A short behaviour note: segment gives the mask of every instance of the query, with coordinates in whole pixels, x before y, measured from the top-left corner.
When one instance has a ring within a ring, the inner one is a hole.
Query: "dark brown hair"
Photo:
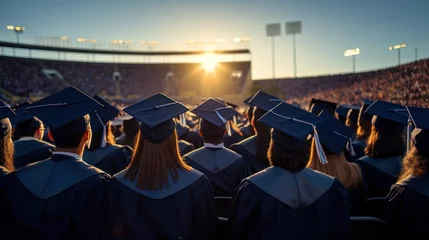
[[[295,149],[294,151],[286,151],[281,148],[275,144],[271,140],[267,154],[270,165],[280,167],[292,173],[300,171],[306,167],[309,157],[308,145],[304,144],[305,146],[299,149]]]
[[[189,170],[192,168],[186,164],[181,157],[178,146],[177,134],[175,130],[174,133],[161,143],[157,144],[152,143],[144,139],[140,132],[137,136],[136,145],[132,157],[131,162],[126,173],[125,177],[133,181],[137,181],[137,188],[145,190],[158,190],[168,186],[169,173],[171,175],[172,179],[175,183],[179,180],[178,175],[178,169]]]
[[[429,157],[422,155],[418,150],[418,149],[413,146],[409,152],[404,158],[403,161],[403,165],[402,169],[398,182],[401,181],[411,175],[413,175],[417,177],[421,176],[429,171]]]
[[[270,131],[271,133],[271,128],[257,121],[259,118],[263,116],[266,112],[256,107],[254,109],[252,121],[252,126],[254,127],[255,131],[256,138],[257,144],[257,148],[256,157],[258,161],[264,164],[268,164],[267,152],[270,145],[271,136]]]
[[[388,131],[381,131],[377,130],[374,126],[372,126],[370,135],[367,142],[367,146],[365,149],[365,153],[370,157],[376,158],[380,158],[395,157],[403,155],[406,150],[406,146],[403,132],[399,133],[396,133],[392,131],[386,130]]]

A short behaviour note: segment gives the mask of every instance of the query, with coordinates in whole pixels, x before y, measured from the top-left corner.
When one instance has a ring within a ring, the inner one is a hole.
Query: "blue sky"
[[[352,59],[343,57],[344,50],[359,47],[361,52],[356,61],[357,71],[381,68],[397,64],[397,53],[388,51],[388,46],[400,43],[406,43],[408,47],[402,50],[402,62],[414,61],[415,46],[418,48],[420,58],[429,58],[429,1],[425,0],[293,0],[220,0],[216,1],[192,0],[115,0],[77,0],[73,1],[59,0],[38,1],[34,0],[1,0],[0,15],[0,40],[15,41],[15,35],[6,29],[5,25],[23,25],[27,30],[21,38],[23,42],[34,42],[35,36],[59,36],[84,37],[107,41],[115,39],[148,40],[159,40],[158,50],[185,50],[184,40],[212,40],[220,37],[230,41],[235,37],[250,37],[252,41],[250,47],[252,54],[253,79],[272,78],[271,41],[265,35],[265,24],[270,23],[282,22],[282,36],[276,38],[276,77],[293,76],[292,37],[284,35],[284,23],[288,21],[302,20],[303,34],[297,36],[297,50],[298,76],[304,76],[350,72],[352,68]],[[226,49],[234,46],[226,44]]]

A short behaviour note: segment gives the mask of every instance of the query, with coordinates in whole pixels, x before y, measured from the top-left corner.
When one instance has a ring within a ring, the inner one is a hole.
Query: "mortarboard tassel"
[[[238,126],[237,125],[237,119],[235,115],[233,117],[233,121],[234,125]]]
[[[407,154],[410,150],[411,134],[411,130],[412,124],[410,116],[408,119],[407,130]]]
[[[107,146],[106,133],[106,126],[101,119],[99,115],[96,110],[96,112],[95,113],[99,120],[102,125],[103,129],[103,131],[101,139],[100,147],[103,148]]]
[[[346,149],[349,151],[351,157],[352,156],[356,156],[356,153],[355,153],[353,145],[352,140],[350,137],[347,143]]]
[[[182,127],[186,127],[186,120],[185,113],[183,113],[179,115],[179,120],[180,124]]]
[[[227,121],[226,124],[226,128],[228,136],[231,136],[231,126],[230,121]]]
[[[315,126],[313,124],[314,133],[314,137],[316,148],[317,153],[320,161],[322,164],[327,164],[328,162],[325,153],[324,153],[322,145],[321,145],[319,137]]]

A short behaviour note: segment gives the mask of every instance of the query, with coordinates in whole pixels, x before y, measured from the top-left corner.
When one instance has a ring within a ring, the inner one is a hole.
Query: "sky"
[[[296,36],[297,58],[297,76],[310,76],[352,72],[352,58],[345,58],[343,54],[346,49],[360,48],[360,55],[356,57],[356,71],[364,71],[389,67],[397,64],[397,52],[388,50],[388,46],[404,43],[408,46],[401,50],[401,62],[409,62],[415,60],[415,49],[418,48],[418,58],[429,58],[429,1],[425,0],[239,0],[220,0],[216,1],[196,0],[18,0],[0,0],[0,40],[13,42],[17,40],[13,32],[6,29],[6,25],[22,25],[27,29],[20,37],[21,42],[34,43],[37,36],[69,36],[74,40],[78,37],[91,38],[106,42],[115,39],[129,39],[134,41],[155,40],[159,43],[154,50],[186,50],[185,41],[192,40],[213,40],[219,38],[226,39],[229,43],[216,47],[229,49],[237,46],[231,42],[234,37],[251,37],[249,46],[251,53],[253,79],[272,78],[272,50],[271,39],[266,36],[265,28],[267,23],[282,23],[281,36],[275,38],[275,77],[293,77],[292,35],[285,36],[285,21],[302,21],[302,34]],[[4,50],[4,54],[10,54],[9,50]]]

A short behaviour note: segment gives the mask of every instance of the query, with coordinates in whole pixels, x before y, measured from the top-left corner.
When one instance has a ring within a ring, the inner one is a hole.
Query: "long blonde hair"
[[[325,152],[328,162],[327,164],[321,164],[316,149],[314,139],[313,140],[311,150],[310,158],[307,167],[319,171],[336,178],[342,183],[344,187],[354,189],[358,188],[362,182],[362,174],[360,169],[357,164],[348,162],[345,157],[343,152],[339,155],[331,153]]]
[[[175,130],[174,133],[161,143],[157,144],[152,143],[144,139],[144,138],[140,133],[137,135],[136,144],[128,170],[124,176],[132,181],[137,181],[137,188],[145,190],[158,190],[165,187],[168,188],[168,184],[169,174],[171,174],[173,182],[179,181],[178,173],[178,169],[189,170],[192,168],[186,164],[180,155],[178,145],[177,134]]]

